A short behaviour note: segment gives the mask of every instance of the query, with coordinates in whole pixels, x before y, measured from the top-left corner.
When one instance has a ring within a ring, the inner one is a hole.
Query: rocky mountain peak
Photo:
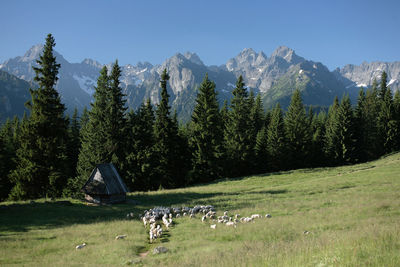
[[[290,63],[296,64],[306,60],[303,58],[298,56],[293,49],[290,48],[285,46],[280,46],[272,53],[271,58],[280,57],[282,58],[289,63]]]
[[[186,52],[184,55],[184,57],[193,63],[200,65],[204,65],[204,64],[200,58],[196,53]]]
[[[86,58],[87,59],[85,59],[80,63],[84,64],[98,68],[102,68],[102,64],[95,60]]]
[[[40,58],[39,57],[43,50],[44,46],[43,44],[38,44],[33,46],[25,53],[25,54],[21,59],[22,62],[29,62],[34,60],[38,58]]]

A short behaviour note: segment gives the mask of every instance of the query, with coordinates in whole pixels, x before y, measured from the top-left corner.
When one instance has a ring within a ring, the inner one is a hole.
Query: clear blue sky
[[[80,62],[85,58],[95,59],[102,63],[108,63],[118,59],[121,64],[135,64],[139,61],[148,61],[153,64],[159,64],[175,53],[189,51],[197,53],[206,65],[221,65],[245,48],[251,47],[258,52],[263,51],[269,56],[277,46],[284,45],[294,49],[298,55],[324,63],[332,70],[348,63],[359,64],[363,61],[400,61],[400,0],[366,0],[362,1],[322,0],[245,1],[191,0],[170,1],[86,0],[0,0],[0,63],[11,57],[22,55],[34,44],[43,43],[47,33],[52,33],[57,41],[56,49],[70,62]]]

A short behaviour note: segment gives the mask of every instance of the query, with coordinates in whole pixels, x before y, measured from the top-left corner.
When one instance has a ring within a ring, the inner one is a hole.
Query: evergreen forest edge
[[[285,114],[278,103],[272,110],[264,111],[261,98],[246,90],[242,77],[238,77],[231,102],[219,107],[214,82],[205,77],[199,88],[195,106],[190,121],[183,126],[178,123],[176,113],[171,112],[167,87],[169,76],[165,68],[161,76],[161,101],[154,107],[149,99],[135,111],[127,110],[120,85],[121,70],[117,60],[110,71],[104,66],[98,79],[91,110],[85,109],[79,119],[77,109],[72,116],[65,115],[65,108],[55,87],[60,66],[53,55],[54,37],[49,33],[43,52],[38,61],[39,66],[34,68],[38,88],[30,90],[32,100],[25,104],[29,111],[21,120],[16,117],[9,119],[0,127],[0,200],[11,199],[31,199],[45,197],[55,198],[61,196],[82,197],[81,188],[96,164],[110,162],[115,165],[131,190],[142,191],[181,187],[197,183],[205,183],[224,177],[235,177],[261,173],[309,167],[334,166],[368,161],[400,149],[400,91],[393,95],[387,84],[387,76],[384,71],[379,85],[376,80],[368,90],[361,88],[356,105],[352,106],[348,95],[335,99],[327,112],[323,110],[316,114],[311,106],[307,111],[302,102],[300,90],[295,90],[288,108]]]

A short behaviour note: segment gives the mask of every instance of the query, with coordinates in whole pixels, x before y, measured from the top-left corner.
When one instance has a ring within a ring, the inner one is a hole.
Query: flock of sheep
[[[264,217],[259,214],[254,214],[248,217],[241,217],[239,213],[233,216],[229,216],[227,211],[224,212],[222,216],[217,216],[215,208],[211,205],[197,205],[192,208],[186,207],[179,208],[175,207],[171,208],[167,207],[156,207],[152,209],[144,211],[143,215],[140,215],[140,218],[143,222],[145,228],[149,227],[149,239],[150,243],[161,237],[163,233],[163,226],[157,222],[161,221],[165,228],[168,230],[173,223],[173,218],[185,217],[196,218],[197,214],[201,214],[201,221],[204,222],[208,221],[212,223],[209,228],[216,229],[217,223],[236,228],[238,223],[247,223],[252,222],[256,219]],[[129,212],[126,216],[127,219],[134,219],[134,214]],[[119,235],[114,239],[124,239],[127,235]],[[85,247],[86,243],[76,246],[77,250]],[[271,214],[266,214],[264,218],[271,218]]]
[[[140,216],[140,218],[143,222],[145,229],[149,224],[149,239],[151,243],[162,236],[163,230],[162,226],[156,223],[161,220],[167,230],[173,223],[173,218],[185,217],[196,218],[196,214],[202,214],[201,219],[202,222],[206,222],[207,220],[212,223],[216,223],[209,226],[213,229],[216,229],[217,223],[224,224],[227,226],[236,227],[240,223],[245,223],[252,222],[256,219],[264,217],[259,214],[254,214],[248,217],[241,217],[240,214],[236,214],[232,217],[228,215],[228,211],[225,211],[222,216],[217,216],[215,208],[211,205],[204,206],[196,206],[192,208],[186,207],[178,208],[160,207],[156,207],[152,209],[145,211],[143,215]],[[269,218],[273,217],[269,214],[265,214],[265,218]],[[130,217],[129,213],[126,217]]]

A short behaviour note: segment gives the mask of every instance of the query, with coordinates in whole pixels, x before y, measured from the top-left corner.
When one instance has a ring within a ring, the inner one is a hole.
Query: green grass
[[[364,164],[334,168],[307,169],[223,180],[210,184],[181,189],[142,193],[133,193],[128,197],[137,203],[95,207],[71,200],[70,204],[61,201],[47,202],[40,200],[32,204],[28,202],[9,202],[0,204],[0,265],[56,266],[93,265],[114,266],[123,265],[132,260],[135,265],[152,266],[384,266],[400,266],[400,154],[395,154],[379,160]],[[224,210],[246,216],[256,213],[273,215],[271,219],[259,219],[255,223],[241,224],[235,229],[218,224],[216,230],[210,229],[210,222],[202,223],[199,215],[196,219],[182,218],[176,220],[175,226],[165,233],[162,239],[149,245],[147,233],[138,218],[132,221],[125,220],[126,213],[133,211],[136,215],[153,206],[192,206],[198,204],[212,204],[220,215]],[[165,254],[140,257],[140,253],[148,251],[161,244],[170,250]],[[75,246],[84,242],[88,244],[86,248],[76,251]],[[125,240],[114,240],[117,234],[128,234]],[[303,234],[307,229],[308,235]]]

